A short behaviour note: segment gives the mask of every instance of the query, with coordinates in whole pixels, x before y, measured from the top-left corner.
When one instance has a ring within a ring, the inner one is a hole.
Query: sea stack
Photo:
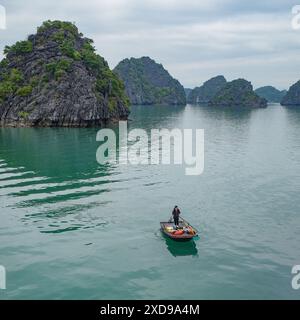
[[[267,100],[258,96],[253,90],[252,84],[248,81],[244,79],[237,79],[227,83],[224,88],[219,91],[210,102],[209,105],[213,106],[230,107],[237,107],[258,108],[262,108],[267,107]]]
[[[300,106],[300,79],[299,81],[292,85],[289,89],[287,93],[283,98],[281,102],[281,105],[288,106]]]
[[[110,70],[106,61],[96,53],[91,39],[84,38],[73,23],[60,21],[47,21],[37,29],[37,33],[29,36],[27,40],[18,42],[13,46],[4,48],[5,57],[0,64],[0,121],[3,126],[76,126],[83,127],[104,125],[108,122],[120,119],[127,119],[129,112],[129,101],[126,95],[124,85],[120,79]]]
[[[199,87],[194,88],[189,94],[187,100],[188,103],[195,104],[205,104],[209,103],[216,94],[225,86],[227,82],[224,76],[220,75],[215,77],[214,77],[203,83],[203,85]]]
[[[124,82],[127,94],[132,104],[137,105],[165,104],[170,105],[185,105],[186,101],[185,90],[178,80],[174,79],[162,65],[157,63],[152,59],[148,57],[142,57],[140,58],[135,58],[125,59],[118,64],[114,70],[114,71]]]

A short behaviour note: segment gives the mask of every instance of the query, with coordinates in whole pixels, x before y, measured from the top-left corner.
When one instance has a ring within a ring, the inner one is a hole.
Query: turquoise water
[[[148,166],[100,166],[96,161],[96,129],[12,128],[0,128],[0,264],[7,268],[7,290],[0,290],[0,299],[235,299],[300,298],[300,292],[291,288],[291,267],[300,263],[300,138],[300,109],[288,109],[274,104],[265,109],[250,110],[215,109],[194,106],[178,107],[133,107],[129,128],[205,128],[205,170],[201,176],[185,176],[183,167],[158,165]],[[171,209],[174,204],[180,205],[184,217],[200,230],[200,239],[190,243],[176,243],[163,237],[159,230],[159,221],[169,218]]]

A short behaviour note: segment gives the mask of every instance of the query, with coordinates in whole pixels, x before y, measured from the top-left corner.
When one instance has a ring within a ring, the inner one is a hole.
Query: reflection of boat
[[[188,241],[192,239],[198,235],[198,234],[197,230],[190,225],[187,221],[182,218],[181,218],[179,222],[179,225],[177,229],[174,229],[174,225],[172,221],[166,222],[160,222],[161,227],[161,231],[167,236],[172,239],[178,241]]]
[[[196,244],[194,241],[182,242],[176,242],[166,236],[164,236],[166,243],[168,251],[175,257],[180,256],[195,256],[198,254],[198,250],[197,249]]]

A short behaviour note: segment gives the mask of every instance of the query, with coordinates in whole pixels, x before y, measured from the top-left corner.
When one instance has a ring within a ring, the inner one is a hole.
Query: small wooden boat
[[[167,236],[172,239],[178,241],[188,241],[193,239],[194,237],[198,236],[198,231],[190,225],[187,221],[182,218],[180,218],[178,229],[174,229],[174,222],[171,221],[167,222],[160,222],[161,227],[161,231]]]

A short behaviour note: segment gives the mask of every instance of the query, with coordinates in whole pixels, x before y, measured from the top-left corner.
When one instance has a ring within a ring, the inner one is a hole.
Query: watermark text
[[[97,162],[103,165],[109,163],[127,165],[127,164],[136,165],[157,165],[159,164],[168,165],[172,164],[177,165],[185,165],[185,175],[201,175],[204,169],[204,129],[151,129],[150,135],[146,130],[137,128],[128,132],[127,121],[120,121],[118,139],[114,130],[106,128],[98,131],[96,140],[101,143],[96,154]]]
[[[5,267],[0,265],[0,290],[5,290],[6,288],[6,272]]]
[[[293,266],[292,270],[292,274],[296,275],[292,278],[292,280],[291,284],[293,289],[295,290],[299,290],[300,288],[300,265],[297,265]]]
[[[5,28],[6,30],[6,10],[4,6],[0,5],[0,29],[4,30]]]
[[[294,5],[292,9],[292,13],[293,17],[291,23],[292,29],[297,30],[299,30],[300,28],[300,5]]]

